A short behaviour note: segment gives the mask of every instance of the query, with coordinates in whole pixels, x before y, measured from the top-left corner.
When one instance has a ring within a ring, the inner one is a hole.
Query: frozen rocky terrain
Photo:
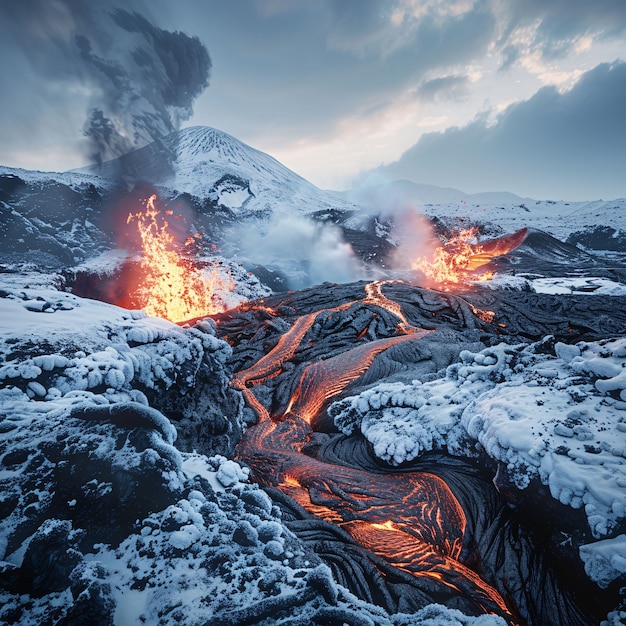
[[[293,624],[474,625],[531,624],[620,624],[626,620],[626,339],[625,201],[571,202],[485,197],[419,203],[435,232],[476,225],[484,239],[528,227],[528,236],[516,250],[489,263],[494,279],[449,290],[420,288],[414,273],[389,268],[387,261],[398,241],[388,201],[362,211],[356,204],[314,187],[269,157],[214,129],[191,128],[94,171],[56,174],[0,168],[0,575],[0,622],[11,624]],[[308,440],[297,453],[331,469],[306,488],[315,506],[356,502],[355,495],[331,482],[342,467],[388,477],[440,474],[464,509],[468,527],[459,563],[475,570],[508,604],[496,614],[480,609],[466,591],[442,591],[348,534],[349,523],[323,519],[288,495],[289,480],[259,485],[258,458],[237,447],[265,416],[286,427],[292,423]],[[121,234],[120,221],[154,190],[172,212],[179,209],[190,232],[198,234],[194,261],[217,264],[231,279],[224,312],[175,325],[110,297],[125,286],[124,266],[139,253]],[[307,401],[317,408],[305,426]],[[349,267],[341,276],[329,269]]]

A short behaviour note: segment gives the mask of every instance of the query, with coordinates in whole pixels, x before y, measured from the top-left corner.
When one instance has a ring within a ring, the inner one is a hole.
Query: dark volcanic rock
[[[42,268],[59,269],[73,265],[112,247],[114,242],[96,226],[100,219],[100,214],[103,204],[103,191],[90,182],[77,186],[71,186],[53,179],[27,182],[14,175],[0,176],[0,263],[33,263]]]
[[[83,556],[76,548],[76,540],[72,541],[72,523],[65,520],[47,519],[42,524],[39,529],[32,537],[27,548],[20,571],[19,589],[21,593],[26,593],[39,597],[57,591],[61,591],[67,587],[70,574]]]
[[[74,530],[89,530],[75,542],[85,551],[100,541],[114,545],[128,534],[134,523],[155,508],[163,508],[177,496],[176,482],[167,477],[171,472],[175,477],[179,464],[178,453],[172,445],[172,432],[166,436],[152,425],[148,425],[134,406],[124,408],[125,427],[122,423],[120,410],[117,419],[121,426],[111,424],[109,407],[91,407],[87,421],[80,419],[80,414],[87,415],[86,409],[75,410],[76,417],[65,416],[36,420],[31,426],[33,440],[38,442],[35,451],[28,447],[28,453],[21,463],[13,462],[12,471],[21,470],[21,478],[7,485],[6,496],[14,495],[14,506],[4,523],[22,520],[6,538],[8,554],[12,552],[33,532],[49,519],[72,520]],[[13,446],[14,452],[24,449],[25,442]],[[49,541],[50,533],[42,531],[42,541]]]
[[[347,393],[352,395],[379,382],[429,380],[459,358],[460,351],[502,343],[527,343],[552,335],[536,349],[553,350],[554,341],[598,340],[625,331],[626,314],[615,308],[615,300],[585,296],[566,298],[526,292],[499,293],[480,288],[451,293],[429,290],[398,281],[383,282],[377,296],[363,283],[316,288],[264,298],[262,310],[247,306],[245,311],[231,311],[217,317],[218,334],[227,338],[233,347],[232,365],[237,377],[255,371],[255,363],[269,363],[257,381],[251,377],[249,387],[273,417],[286,421],[297,420],[298,393],[309,393],[317,374],[307,375],[313,363],[334,373],[334,362],[348,364],[348,356],[413,327],[432,331],[416,341],[405,340],[382,352],[364,372],[335,391],[327,391],[325,405]],[[393,612],[414,610],[434,602],[461,609],[465,614],[476,614],[476,600],[393,568],[388,561],[372,555],[343,530],[319,519],[273,488],[280,485],[280,471],[293,480],[311,457],[311,475],[303,470],[311,501],[322,510],[336,501],[358,502],[367,510],[366,497],[376,497],[363,487],[353,498],[351,488],[341,483],[342,465],[384,476],[401,471],[439,475],[454,493],[465,513],[467,525],[461,562],[474,569],[503,595],[526,624],[587,624],[601,616],[603,609],[588,603],[582,611],[579,597],[592,593],[596,587],[583,573],[581,562],[573,552],[566,558],[554,559],[554,534],[537,532],[512,510],[492,484],[496,464],[483,457],[481,466],[440,454],[427,455],[410,465],[394,469],[374,459],[362,438],[337,435],[332,421],[319,412],[311,421],[313,433],[277,426],[276,440],[281,446],[295,436],[293,452],[268,449],[249,445],[256,440],[253,427],[240,450],[241,458],[253,466],[257,480],[271,488],[272,498],[281,504],[288,526],[333,569],[334,577],[354,593]],[[286,348],[287,329],[295,329],[307,315],[312,315],[310,325],[293,348]],[[546,527],[560,528],[559,515],[544,520]],[[282,355],[271,369],[269,362],[273,353]],[[333,389],[332,375],[323,383]],[[313,463],[328,463],[322,471]],[[344,378],[341,367],[335,377]],[[572,564],[580,576],[572,576]]]
[[[567,243],[593,250],[605,250],[622,252],[626,252],[626,232],[614,228],[610,226],[596,225],[595,227],[571,233],[567,239]]]

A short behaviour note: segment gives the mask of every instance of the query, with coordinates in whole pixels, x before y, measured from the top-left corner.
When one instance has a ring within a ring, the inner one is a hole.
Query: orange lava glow
[[[358,346],[347,352],[306,366],[300,378],[299,383],[290,400],[287,411],[301,418],[310,424],[314,417],[319,414],[324,405],[331,398],[339,394],[352,382],[360,377],[368,370],[376,356],[391,347],[407,340],[419,339],[430,332],[426,330],[374,341]]]
[[[397,332],[407,334],[411,334],[417,332],[422,332],[422,330],[414,327],[409,323],[398,303],[386,297],[382,292],[383,285],[387,284],[391,284],[399,281],[388,280],[386,281],[375,281],[370,283],[365,286],[366,297],[362,302],[367,304],[371,304],[387,310],[396,316],[400,321],[397,327]]]
[[[193,263],[177,250],[178,246],[165,215],[171,216],[172,211],[161,212],[155,208],[156,195],[152,195],[148,200],[145,211],[129,215],[126,223],[136,223],[141,242],[141,277],[138,293],[141,306],[149,315],[164,318],[174,322],[179,322],[224,311],[227,307],[222,296],[233,289],[232,281],[218,269],[217,265],[210,267],[200,267],[198,263]],[[189,237],[185,245],[195,244],[195,237]]]
[[[495,257],[507,254],[522,243],[527,235],[527,229],[521,229],[512,234],[478,243],[477,239],[478,233],[477,228],[469,228],[454,233],[439,246],[435,248],[430,257],[420,257],[413,262],[411,269],[418,270],[434,283],[443,284],[456,284],[469,279],[474,280],[489,280],[492,276],[491,272],[473,275],[473,272],[486,265]]]
[[[305,510],[344,529],[362,546],[412,575],[430,580],[433,591],[441,593],[460,593],[474,601],[481,611],[503,615],[511,625],[516,623],[499,592],[459,560],[462,552],[466,526],[465,513],[451,490],[440,477],[426,472],[374,474],[358,469],[325,463],[302,453],[302,448],[310,439],[313,430],[306,423],[291,413],[284,421],[264,420],[247,431],[238,447],[237,456],[252,467],[254,479],[264,486],[276,487],[292,498]]]
[[[237,447],[237,457],[251,467],[254,479],[264,486],[278,488],[311,514],[339,526],[352,536],[357,543],[400,569],[427,580],[430,589],[442,596],[459,593],[472,600],[480,612],[501,614],[510,625],[517,623],[499,592],[474,571],[461,562],[467,523],[464,511],[456,497],[442,478],[427,472],[373,473],[350,467],[326,463],[302,452],[314,433],[311,425],[328,401],[366,373],[378,355],[400,343],[421,339],[431,331],[411,326],[397,303],[382,294],[382,282],[367,284],[364,299],[300,316],[273,348],[250,367],[236,373],[232,385],[243,392],[244,398],[259,416],[259,423],[247,430]],[[358,304],[384,308],[399,317],[399,335],[360,344],[345,352],[308,364],[302,371],[287,406],[274,419],[253,392],[253,387],[281,373],[285,363],[294,357],[307,332],[320,314],[349,308]]]
[[[429,332],[411,325],[403,313],[399,304],[386,297],[382,292],[382,285],[396,281],[377,281],[365,285],[366,297],[360,301],[348,302],[333,308],[324,309],[300,316],[286,333],[282,335],[274,348],[250,367],[237,373],[230,384],[235,388],[246,392],[245,396],[248,403],[260,417],[268,413],[256,399],[251,388],[281,373],[283,364],[293,357],[306,333],[321,314],[347,309],[359,303],[376,306],[393,313],[400,321],[396,330],[404,335],[416,335],[411,338],[419,338]],[[407,337],[394,337],[380,342],[389,342],[381,350],[375,351],[371,344],[362,347],[364,354],[364,359],[360,366],[367,362],[361,374],[368,368],[376,354],[390,345],[401,341]],[[315,371],[315,363],[305,369],[306,377]],[[292,407],[299,397],[297,389],[288,407]],[[336,393],[322,392],[328,397],[342,391],[347,382]],[[313,414],[320,410],[323,400],[320,405],[317,401]],[[249,310],[251,305],[244,305],[244,310]],[[305,414],[310,415],[312,410],[306,410]],[[261,305],[261,310],[268,310],[265,306]],[[332,386],[340,384],[336,380]]]

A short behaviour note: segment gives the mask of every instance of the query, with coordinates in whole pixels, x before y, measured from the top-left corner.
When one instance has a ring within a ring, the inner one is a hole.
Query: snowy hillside
[[[59,174],[0,168],[0,221],[5,225],[0,234],[0,262],[9,265],[28,263],[58,271],[82,263],[127,243],[119,236],[129,214],[144,207],[147,196],[156,190],[164,210],[182,211],[188,234],[201,234],[198,244],[205,255],[216,249],[252,272],[275,291],[320,283],[372,278],[383,275],[387,268],[402,269],[389,262],[403,229],[400,214],[409,211],[427,216],[439,230],[478,226],[484,239],[525,228],[546,233],[571,246],[554,254],[560,242],[550,241],[552,251],[547,257],[547,246],[529,238],[516,254],[531,259],[536,277],[564,278],[570,272],[623,283],[622,278],[601,267],[619,260],[626,251],[626,200],[579,202],[523,199],[508,193],[465,194],[458,190],[399,181],[362,190],[355,194],[334,194],[317,188],[271,157],[214,128],[192,126],[101,166]],[[528,272],[525,264],[514,258],[497,266],[497,273]],[[594,253],[582,260],[581,250]],[[345,198],[358,199],[358,206]]]
[[[527,227],[546,232],[558,239],[590,249],[626,252],[626,199],[578,201],[522,198],[507,192],[489,192],[469,194],[457,189],[414,183],[403,179],[390,182],[374,182],[340,194],[371,211],[379,212],[383,215],[394,215],[406,211],[412,211],[442,220],[449,227],[463,228],[469,224],[478,225],[485,224],[494,225],[504,232],[514,232],[520,228]]]
[[[626,251],[626,199],[618,199],[611,201],[600,200],[585,202],[575,202],[544,200],[515,203],[489,204],[464,202],[441,204],[426,204],[419,209],[426,215],[453,220],[462,220],[468,218],[477,223],[492,223],[498,225],[505,232],[512,232],[522,227],[530,227],[547,232],[559,240],[582,245],[587,248],[598,250],[613,250]]]
[[[296,214],[304,214],[328,209],[355,210],[354,205],[316,187],[268,155],[215,128],[198,126],[183,129],[165,137],[159,146],[152,144],[115,160],[79,171],[101,175],[114,180],[121,175],[134,174],[140,180],[145,180],[173,191],[210,199],[219,205],[232,210],[240,217],[263,215],[284,211]]]

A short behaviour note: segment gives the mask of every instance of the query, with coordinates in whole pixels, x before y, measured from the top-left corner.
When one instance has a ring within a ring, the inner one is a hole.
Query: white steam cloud
[[[412,269],[414,262],[419,258],[433,259],[434,250],[442,244],[437,237],[431,224],[426,217],[410,210],[403,210],[393,216],[394,227],[391,234],[397,244],[390,260],[391,269],[402,270]]]
[[[288,276],[289,288],[298,289],[325,282],[343,283],[364,278],[365,270],[362,264],[356,256],[350,244],[344,241],[341,230],[333,225],[321,224],[303,216],[277,215],[262,229],[258,227],[239,228],[237,245],[240,250],[241,255],[253,263],[277,270]]]
[[[369,172],[354,184],[349,196],[350,200],[363,207],[368,211],[376,214],[384,221],[388,221],[393,225],[389,237],[396,247],[387,262],[388,268],[392,270],[410,270],[418,258],[432,259],[434,251],[441,243],[432,224],[427,217],[422,214],[420,204],[415,197],[415,187],[407,181],[394,181],[382,172]],[[430,193],[436,193],[438,188],[422,185],[420,191]]]

